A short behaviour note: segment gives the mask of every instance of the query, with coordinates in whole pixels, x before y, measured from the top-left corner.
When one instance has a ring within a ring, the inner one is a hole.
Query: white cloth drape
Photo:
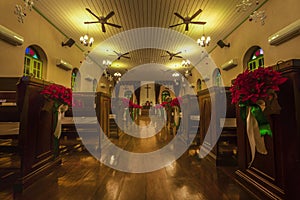
[[[54,132],[54,136],[57,138],[60,138],[61,134],[61,120],[64,114],[64,112],[68,110],[68,105],[61,104],[58,108],[57,110],[58,114],[57,118],[58,116],[56,127]]]
[[[255,117],[251,112],[251,108],[249,106],[248,111],[248,113],[246,121],[247,125],[247,133],[250,146],[251,154],[251,162],[249,163],[249,167],[251,166],[254,160],[256,151],[262,154],[267,154],[267,150],[265,146],[264,139],[264,137],[260,135],[259,126],[258,128],[258,123]]]

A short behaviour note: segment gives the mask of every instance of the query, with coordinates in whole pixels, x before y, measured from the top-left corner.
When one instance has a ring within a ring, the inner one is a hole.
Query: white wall
[[[268,44],[268,37],[284,27],[300,18],[300,11],[299,13],[300,4],[300,0],[287,0],[283,1],[279,0],[270,0],[258,10],[265,10],[267,17],[263,26],[258,22],[251,21],[253,22],[246,21],[235,31],[227,38],[225,39],[225,43],[231,43],[230,49],[225,47],[222,49],[218,47],[210,54],[218,67],[227,61],[233,58],[237,58],[239,63],[238,66],[228,71],[221,70],[222,77],[225,85],[230,86],[232,81],[237,75],[243,71],[243,67],[242,64],[244,55],[250,47],[257,45],[263,49],[265,54],[265,66],[275,65],[280,60],[287,60],[296,58],[300,59],[300,53],[299,49],[300,43],[300,35],[278,46],[272,46]]]
[[[43,79],[70,87],[71,83],[71,71],[66,71],[56,66],[56,59],[61,58],[70,63],[74,67],[80,68],[81,62],[84,58],[83,53],[74,45],[70,48],[61,46],[61,42],[66,41],[66,37],[58,31],[35,11],[27,11],[27,15],[23,23],[18,22],[17,17],[14,13],[15,5],[24,3],[20,0],[0,0],[0,24],[24,37],[24,44],[21,46],[14,46],[0,40],[0,77],[21,77],[23,73],[25,50],[29,45],[37,45],[43,49],[47,57],[47,76]]]

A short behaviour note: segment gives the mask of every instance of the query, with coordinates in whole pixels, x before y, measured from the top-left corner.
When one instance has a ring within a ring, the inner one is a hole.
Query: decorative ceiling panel
[[[261,0],[259,5],[254,4],[245,11],[237,12],[236,5],[244,0],[149,0],[55,0],[38,0],[35,4],[35,9],[39,12],[59,29],[67,37],[73,38],[80,47],[86,51],[91,51],[99,44],[105,40],[121,32],[143,27],[158,27],[167,28],[171,25],[184,22],[180,18],[174,15],[175,12],[184,17],[191,17],[197,10],[202,9],[202,12],[191,21],[205,21],[206,25],[189,24],[189,30],[185,32],[185,24],[171,28],[174,30],[186,35],[196,41],[203,34],[211,36],[211,43],[205,50],[210,51],[215,47],[218,40],[225,38],[251,14],[255,10],[263,3],[268,0]],[[149,62],[153,61],[158,62],[159,59],[163,59],[162,55],[165,51],[151,50],[147,49],[130,53],[131,59],[123,59],[115,62],[124,62],[123,66],[132,67],[142,62]],[[106,25],[106,33],[102,32],[101,24],[97,23],[91,24],[84,24],[84,22],[91,21],[97,21],[96,17],[89,13],[85,8],[88,8],[98,16],[105,16],[112,11],[116,13],[107,22],[122,25],[121,29]],[[92,47],[87,47],[80,44],[79,38],[86,33],[93,37],[95,41]],[[116,46],[110,48],[118,52],[123,50]],[[175,47],[178,49],[169,49],[169,51],[177,51],[181,47]],[[171,38],[168,42],[173,42]],[[167,63],[169,60],[161,62]],[[178,63],[183,61],[179,59]]]

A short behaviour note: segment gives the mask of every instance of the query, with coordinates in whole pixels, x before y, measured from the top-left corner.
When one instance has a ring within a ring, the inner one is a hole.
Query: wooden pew
[[[20,115],[19,143],[20,161],[21,163],[20,174],[14,185],[14,192],[20,192],[42,176],[48,173],[56,166],[60,165],[62,158],[54,156],[54,140],[53,129],[54,115],[52,111],[43,109],[44,104],[48,102],[40,93],[46,85],[50,83],[34,78],[25,76],[21,78],[17,85],[17,104]]]
[[[262,199],[299,199],[300,177],[300,93],[300,59],[292,59],[272,67],[281,72],[283,76],[289,78],[286,82],[280,86],[280,91],[278,94],[278,101],[281,107],[280,114],[275,114],[270,116],[269,119],[272,131],[272,137],[268,136],[264,136],[266,148],[267,148],[268,154],[264,155],[256,152],[256,156],[250,168],[248,166],[251,160],[251,153],[247,136],[245,121],[240,116],[240,109],[238,106],[237,109],[238,155],[238,164],[239,168],[236,172],[237,177],[242,184]]]
[[[10,181],[12,182],[18,176],[20,167],[20,161],[18,144],[19,128],[19,122],[20,118],[16,103],[17,99],[16,88],[16,84],[20,77],[0,77],[0,151],[1,155],[0,162],[0,187],[4,186]]]

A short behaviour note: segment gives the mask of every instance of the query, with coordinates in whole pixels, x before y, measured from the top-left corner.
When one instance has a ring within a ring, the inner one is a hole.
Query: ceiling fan
[[[108,25],[118,28],[121,28],[121,26],[119,25],[107,22],[108,20],[109,19],[115,14],[114,11],[111,11],[106,17],[102,16],[98,16],[94,13],[88,8],[86,8],[87,11],[95,17],[97,18],[97,21],[84,22],[84,24],[86,24],[101,23],[102,25],[102,32],[106,32],[105,24]]]
[[[184,57],[178,55],[183,52],[180,51],[176,53],[172,53],[168,51],[166,51],[169,55],[169,60],[172,60],[173,57],[182,58]],[[163,57],[167,56],[165,55],[161,56]]]
[[[169,28],[170,28],[184,24],[185,24],[185,31],[188,31],[189,27],[187,26],[191,23],[192,24],[197,24],[202,25],[206,24],[206,22],[198,21],[193,22],[195,21],[191,21],[198,16],[202,11],[200,8],[199,10],[190,17],[189,16],[185,17],[181,16],[180,14],[176,12],[174,13],[175,15],[176,16],[183,20],[183,21],[184,22],[173,25],[170,25]]]
[[[129,56],[125,56],[129,54],[129,52],[124,53],[124,54],[116,52],[117,51],[112,51],[117,54],[118,57],[117,60],[120,60],[122,56],[124,58],[130,59],[130,57]]]

